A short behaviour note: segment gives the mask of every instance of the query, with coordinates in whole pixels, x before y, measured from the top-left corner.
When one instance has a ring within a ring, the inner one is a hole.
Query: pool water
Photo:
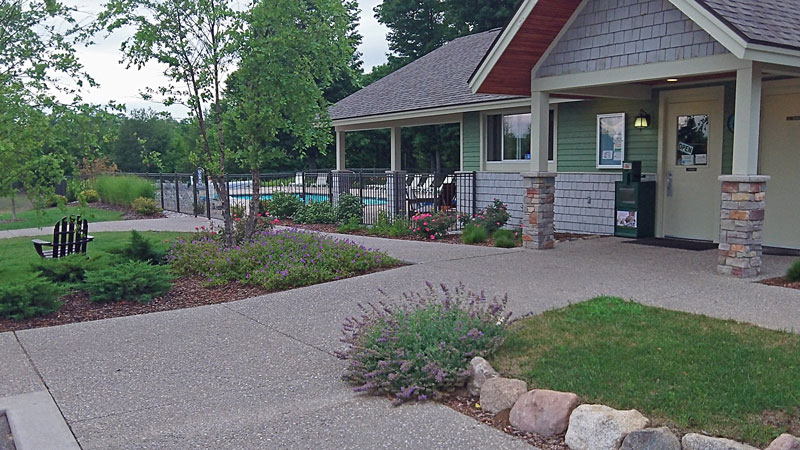
[[[305,195],[307,203],[314,202],[314,203],[325,202],[330,200],[328,195],[318,194],[309,194],[311,193]],[[364,197],[361,201],[366,205],[387,205],[387,200],[382,198]],[[232,198],[244,200],[248,200],[252,199],[252,195],[231,195]],[[271,200],[271,194],[264,194],[259,197],[265,200]],[[302,194],[294,194],[297,198],[302,198]]]

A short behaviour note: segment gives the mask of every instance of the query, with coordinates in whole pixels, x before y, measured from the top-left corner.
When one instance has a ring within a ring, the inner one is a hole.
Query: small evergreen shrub
[[[513,248],[517,246],[517,238],[518,234],[510,230],[502,229],[495,231],[493,236],[494,242],[495,247],[504,248]]]
[[[128,244],[123,247],[111,250],[112,252],[120,255],[129,260],[148,262],[154,264],[162,264],[165,260],[168,250],[160,247],[137,231],[133,230]]]
[[[63,303],[57,299],[65,293],[63,288],[38,275],[31,275],[18,279],[13,282],[0,285],[0,318],[16,320],[21,320],[44,315],[57,311]]]
[[[393,221],[389,218],[388,214],[384,211],[380,211],[376,222],[369,230],[369,234],[378,236],[389,237],[400,237],[409,235],[412,233],[411,229],[411,224],[409,220],[403,217],[395,217]]]
[[[89,270],[98,266],[100,260],[107,261],[103,258],[91,259],[85,255],[79,254],[73,254],[62,258],[48,259],[40,259],[33,263],[32,267],[34,271],[38,271],[42,277],[54,283],[79,284],[84,282],[86,274]]]
[[[365,225],[361,224],[360,220],[355,217],[351,217],[350,219],[343,223],[338,227],[337,231],[341,233],[349,233],[354,232],[361,231],[366,229]]]
[[[298,210],[304,207],[303,201],[299,198],[296,195],[284,192],[276,192],[273,193],[269,202],[268,212],[273,216],[279,219],[285,219],[293,217]]]
[[[337,222],[337,216],[335,208],[328,202],[312,202],[298,209],[292,218],[298,223],[313,224],[332,224]]]
[[[795,282],[800,281],[800,260],[798,260],[789,268],[787,272],[785,277],[788,281]]]
[[[472,216],[466,215],[459,215],[458,219],[465,228],[469,223],[474,223],[486,229],[491,234],[505,226],[510,218],[510,215],[507,210],[508,206],[498,199],[494,199],[492,204],[484,209],[479,211]]]
[[[140,214],[151,216],[161,212],[161,210],[156,204],[153,198],[137,197],[131,204],[131,208],[136,212]]]
[[[140,197],[151,199],[155,198],[156,187],[151,181],[140,177],[128,175],[121,176],[107,175],[102,175],[95,178],[94,185],[102,201],[107,204],[115,205],[125,207],[131,206],[134,201]]]
[[[363,206],[359,197],[349,194],[342,194],[339,199],[336,209],[337,223],[345,223],[352,219],[356,219],[360,223],[363,218]]]
[[[464,385],[469,375],[467,368],[470,360],[476,356],[487,357],[502,344],[509,315],[504,312],[507,301],[506,297],[488,300],[484,295],[471,293],[462,284],[452,290],[443,285],[438,291],[429,284],[424,292],[404,294],[397,303],[383,302],[361,306],[361,316],[346,318],[342,330],[346,349],[336,353],[338,357],[349,362],[342,379],[355,386],[354,391],[377,395],[394,395],[396,404],[411,400],[425,400]]]
[[[411,219],[411,223],[409,229],[414,233],[427,239],[435,240],[444,237],[447,233],[449,229],[456,221],[456,217],[443,211],[440,211],[433,214],[427,213],[417,213]]]
[[[87,189],[82,191],[79,195],[79,197],[81,197],[88,203],[95,203],[99,201],[100,199],[99,195],[97,191],[93,189]]]
[[[485,242],[488,238],[489,234],[486,228],[474,223],[469,223],[464,229],[462,235],[462,242],[465,244],[473,244]]]
[[[155,297],[165,294],[171,287],[171,277],[164,266],[155,266],[142,261],[129,261],[124,263],[87,272],[84,288],[89,293],[91,302],[107,302],[123,300],[134,301],[145,303]]]

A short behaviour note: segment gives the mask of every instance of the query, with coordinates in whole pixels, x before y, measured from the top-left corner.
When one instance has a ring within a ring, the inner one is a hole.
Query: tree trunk
[[[13,222],[17,220],[16,207],[15,196],[12,192],[11,198],[12,218]]]
[[[260,199],[260,174],[258,168],[251,168],[252,184],[252,193],[250,203],[250,208],[245,228],[244,242],[248,242],[252,238],[256,231],[258,219]]]
[[[225,176],[218,174],[211,174],[210,176],[222,204],[222,211],[224,223],[224,237],[226,246],[233,247],[235,243],[233,228],[233,222],[230,207],[230,200]]]

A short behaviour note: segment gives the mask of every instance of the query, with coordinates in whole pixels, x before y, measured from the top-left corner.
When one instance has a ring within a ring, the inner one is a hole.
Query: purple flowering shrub
[[[211,232],[201,230],[188,240],[178,239],[167,256],[173,271],[181,275],[202,276],[209,285],[223,285],[234,282],[257,285],[270,289],[286,289],[345,278],[379,268],[395,266],[398,262],[382,252],[361,246],[351,241],[335,239],[310,232],[295,230],[266,230],[254,236],[250,242],[228,248]]]
[[[482,293],[478,294],[467,291],[462,284],[451,290],[443,284],[437,290],[429,283],[422,293],[404,293],[398,303],[381,301],[376,304],[360,305],[361,316],[346,318],[342,330],[346,349],[336,353],[339,358],[349,361],[342,379],[355,386],[354,391],[378,395],[393,395],[397,404],[412,400],[424,401],[464,385],[469,375],[468,364],[473,357],[490,355],[502,344],[510,313],[505,312],[507,296],[489,299]]]

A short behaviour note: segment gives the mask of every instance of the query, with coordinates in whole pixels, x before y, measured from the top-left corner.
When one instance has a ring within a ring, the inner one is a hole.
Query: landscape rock
[[[690,433],[683,436],[682,442],[683,450],[758,450],[757,448],[728,439],[711,437],[694,433]]]
[[[800,450],[800,439],[792,435],[788,434],[782,434],[771,443],[765,450]]]
[[[481,388],[487,379],[499,377],[499,375],[485,359],[481,357],[475,357],[470,361],[469,368],[471,375],[469,379],[467,387],[471,396],[479,396]]]
[[[567,430],[571,413],[580,404],[577,394],[571,393],[535,389],[525,394],[518,399],[511,410],[510,423],[521,431],[536,433],[545,437],[563,433]]]
[[[521,380],[499,377],[495,377],[485,381],[480,391],[480,400],[481,408],[486,411],[495,414],[504,409],[511,408],[520,397],[527,392],[527,384]]]
[[[681,450],[681,444],[677,437],[666,427],[660,428],[651,428],[630,432],[624,439],[620,450]]]
[[[577,407],[570,416],[568,429],[565,438],[566,445],[572,450],[618,450],[625,437],[631,432],[643,429],[648,426],[649,420],[639,412],[635,410],[619,411],[603,405],[591,405],[585,404]]]

